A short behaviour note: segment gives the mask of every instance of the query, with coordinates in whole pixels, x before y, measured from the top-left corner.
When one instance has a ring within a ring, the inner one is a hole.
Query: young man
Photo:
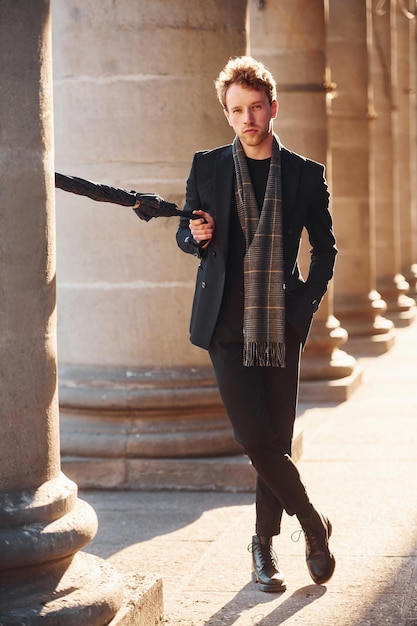
[[[332,528],[329,520],[312,506],[290,454],[298,393],[300,351],[307,338],[312,319],[332,277],[336,250],[328,206],[329,198],[323,166],[287,150],[273,132],[273,120],[277,117],[278,107],[275,82],[270,72],[250,56],[230,59],[216,81],[216,90],[226,117],[236,136],[233,144],[195,155],[187,184],[186,207],[202,217],[194,220],[181,218],[176,241],[182,250],[200,257],[190,328],[192,343],[209,351],[221,395],[237,441],[242,445],[257,472],[256,501],[256,533],[252,539],[252,577],[262,591],[279,592],[286,588],[285,578],[279,570],[272,548],[272,536],[279,534],[283,511],[298,517],[305,536],[307,565],[312,579],[318,584],[325,583],[333,575],[335,560],[327,544]],[[300,274],[297,258],[303,227],[307,230],[312,249],[309,272],[305,282]]]

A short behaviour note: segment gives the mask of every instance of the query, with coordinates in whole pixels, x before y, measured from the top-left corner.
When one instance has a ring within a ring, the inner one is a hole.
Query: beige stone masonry
[[[51,30],[49,1],[45,0],[22,1],[5,0],[0,3],[0,57],[3,62],[0,175],[2,182],[0,196],[0,219],[2,226],[0,245],[1,289],[0,312],[0,395],[1,399],[0,436],[0,623],[5,624],[30,624],[34,626],[45,622],[62,626],[84,624],[100,626],[108,623],[122,604],[123,595],[122,582],[118,574],[107,562],[80,551],[96,534],[97,522],[94,510],[77,496],[77,486],[60,472],[58,397],[57,391],[55,222],[54,203],[52,103]]]
[[[198,259],[183,254],[174,242],[179,218],[161,218],[142,223],[129,208],[98,203],[57,191],[58,253],[58,337],[61,380],[62,450],[64,461],[100,459],[109,466],[116,459],[176,458],[240,453],[222,404],[207,353],[190,344],[188,330]],[[152,191],[183,208],[186,181],[195,151],[222,145],[233,138],[216,96],[213,82],[230,56],[246,52],[246,2],[212,0],[190,3],[184,0],[172,4],[164,0],[150,2],[74,0],[56,0],[53,15],[56,152],[56,170],[140,192]]]
[[[335,313],[349,334],[348,346],[355,351],[377,354],[384,352],[393,345],[393,323],[385,318],[386,304],[376,290],[375,259],[375,214],[373,152],[374,111],[372,78],[370,69],[372,44],[372,9],[370,1],[357,0],[347,3],[335,0],[329,4],[328,54],[333,77],[337,85],[337,96],[332,103],[330,122],[330,140],[333,174],[333,203],[335,227],[340,248],[335,279]]]
[[[400,166],[399,155],[400,143],[399,136],[398,39],[397,25],[398,19],[397,2],[387,2],[382,5],[373,0],[373,41],[372,74],[376,120],[373,128],[375,187],[375,257],[376,287],[387,305],[387,316],[398,325],[408,324],[414,317],[414,304],[407,295],[410,286],[402,273],[401,248],[401,211],[400,206],[401,188],[400,172],[404,165]],[[403,182],[410,193],[409,179]],[[412,207],[409,201],[407,208],[411,213]]]
[[[399,191],[401,258],[401,271],[409,286],[408,295],[416,295],[417,269],[415,265],[417,259],[416,224],[417,219],[416,208],[416,122],[415,118],[416,108],[415,92],[416,86],[416,47],[415,43],[416,31],[416,2],[405,2],[401,4],[397,2],[397,25],[398,33],[397,40],[398,52],[397,56],[398,76],[398,149]]]
[[[327,165],[327,177],[331,187],[332,172],[328,154],[328,134],[327,107],[332,88],[329,72],[326,65],[326,3],[322,0],[315,0],[307,4],[299,0],[287,0],[283,2],[266,3],[262,6],[252,1],[250,15],[251,53],[269,67],[277,81],[280,109],[274,129],[288,148]],[[315,316],[310,336],[301,363],[301,396],[305,398],[321,397],[331,399],[348,393],[351,386],[355,387],[359,375],[354,358],[339,348],[346,342],[347,334],[333,314],[333,294],[332,286]],[[302,250],[302,262],[305,274],[309,259],[308,241],[305,241]],[[330,380],[339,380],[337,385],[329,385]]]

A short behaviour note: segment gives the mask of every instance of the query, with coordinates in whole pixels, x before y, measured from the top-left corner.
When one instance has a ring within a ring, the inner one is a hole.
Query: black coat
[[[327,289],[328,283],[332,276],[337,251],[333,234],[331,217],[328,209],[329,195],[324,176],[324,166],[292,152],[280,145],[281,156],[283,223],[284,267],[286,290],[286,318],[296,330],[303,345],[307,339],[313,315]],[[234,167],[231,144],[216,149],[195,154],[187,184],[186,202],[185,209],[190,210],[202,209],[214,217],[216,225],[212,241],[206,249],[196,252],[196,248],[185,241],[190,236],[189,219],[181,218],[177,234],[177,242],[182,251],[200,256],[190,326],[190,339],[193,344],[208,349],[214,330],[222,301],[229,241],[229,227],[234,179]],[[303,227],[307,230],[311,247],[311,259],[308,276],[305,281],[301,277],[297,259]]]

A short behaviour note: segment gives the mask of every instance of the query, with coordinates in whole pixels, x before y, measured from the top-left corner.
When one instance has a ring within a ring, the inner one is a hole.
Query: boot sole
[[[255,572],[252,572],[251,575],[252,582],[256,583],[259,587],[259,590],[268,593],[278,593],[286,591],[287,587],[286,583],[282,583],[281,585],[276,584],[274,586],[263,583],[258,580]]]

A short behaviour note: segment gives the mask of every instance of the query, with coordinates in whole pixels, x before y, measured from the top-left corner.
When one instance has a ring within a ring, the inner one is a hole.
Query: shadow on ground
[[[206,626],[233,626],[236,622],[242,613],[242,606],[246,609],[250,606],[257,606],[258,612],[250,618],[250,626],[278,626],[284,623],[298,612],[308,605],[321,598],[326,592],[326,587],[312,584],[297,590],[288,597],[273,611],[265,616],[262,608],[277,596],[272,594],[261,593],[255,589],[252,583],[249,583],[227,604],[218,611],[206,622]],[[253,602],[249,601],[253,598]]]

